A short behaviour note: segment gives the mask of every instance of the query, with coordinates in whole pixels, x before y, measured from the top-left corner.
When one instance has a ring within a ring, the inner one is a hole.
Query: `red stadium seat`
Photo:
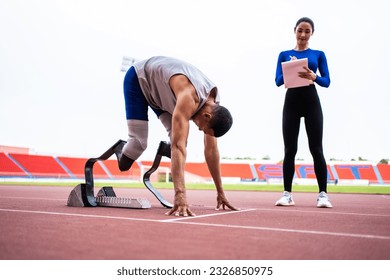
[[[105,166],[112,176],[113,179],[122,179],[139,180],[141,175],[141,171],[139,166],[137,162],[134,162],[130,169],[127,171],[120,171],[118,166],[118,162],[116,158],[114,159],[110,159],[103,162],[102,162]]]
[[[70,176],[62,166],[51,156],[32,155],[18,154],[9,154],[12,158],[16,160],[24,169],[34,177],[49,177],[66,178],[70,178]]]
[[[29,175],[21,168],[15,163],[4,153],[0,153],[0,176],[13,176],[24,177]]]
[[[63,163],[66,168],[70,171],[71,175],[72,175],[77,178],[84,178],[84,172],[85,164],[87,161],[87,159],[83,158],[60,157],[59,157],[58,156],[59,161]],[[109,178],[109,176],[102,167],[99,162],[96,162],[94,168],[94,177],[97,178]]]

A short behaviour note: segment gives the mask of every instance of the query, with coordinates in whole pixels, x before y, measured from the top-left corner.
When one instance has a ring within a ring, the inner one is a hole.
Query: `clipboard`
[[[308,67],[308,61],[307,57],[302,59],[297,59],[284,62],[281,63],[284,82],[285,88],[294,88],[298,87],[307,86],[314,83],[313,82],[313,81],[303,78],[299,77],[297,73],[302,72],[306,70],[302,67]]]

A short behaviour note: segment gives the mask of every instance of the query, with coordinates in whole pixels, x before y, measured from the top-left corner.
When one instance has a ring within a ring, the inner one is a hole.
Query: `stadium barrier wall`
[[[5,178],[47,178],[70,179],[84,179],[84,166],[87,158],[58,157],[54,156],[22,154],[23,153],[12,153],[0,152],[0,177]],[[328,166],[328,182],[338,184],[367,185],[371,184],[384,185],[390,185],[390,165],[386,164],[376,164],[369,162],[331,162]],[[225,162],[221,161],[221,173],[224,183],[251,182],[274,184],[281,184],[283,177],[283,167],[281,163],[276,163],[269,161],[263,161],[259,162],[253,161],[243,161]],[[97,162],[94,168],[94,177],[97,179],[141,181],[143,173],[152,165],[153,161],[137,161],[128,172],[120,172],[117,166],[117,160],[113,158],[106,161],[101,161]],[[186,165],[186,178],[188,182],[210,182],[212,179],[205,162],[188,162]],[[294,183],[299,184],[316,184],[314,168],[313,164],[307,163],[297,163],[295,169]],[[170,161],[162,161],[159,169],[153,177],[154,181],[162,179],[166,182],[170,172]]]

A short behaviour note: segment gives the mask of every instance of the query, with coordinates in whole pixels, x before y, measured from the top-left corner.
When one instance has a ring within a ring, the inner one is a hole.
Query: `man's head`
[[[202,108],[202,109],[197,112],[193,118],[194,123],[198,126],[199,130],[203,131],[206,135],[207,134],[211,135],[215,137],[219,137],[225,134],[231,127],[233,123],[233,119],[228,109],[216,103],[206,103]]]

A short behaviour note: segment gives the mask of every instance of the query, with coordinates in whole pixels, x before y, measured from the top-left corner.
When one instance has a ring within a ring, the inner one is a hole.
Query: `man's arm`
[[[184,172],[185,171],[186,155],[186,148],[191,118],[197,107],[199,102],[194,87],[184,75],[178,75],[171,78],[170,85],[176,96],[176,103],[172,118],[171,158],[171,170],[175,193],[174,202],[174,206],[170,211],[165,214],[169,215],[174,214],[177,216],[192,216],[194,215],[188,206],[186,196]]]
[[[239,210],[230,204],[225,195],[223,189],[221,176],[220,165],[220,156],[216,137],[205,134],[204,139],[205,151],[204,149],[205,158],[207,165],[216,187],[217,193],[217,203],[216,210],[219,210],[221,206],[225,209],[225,206],[233,210]]]

